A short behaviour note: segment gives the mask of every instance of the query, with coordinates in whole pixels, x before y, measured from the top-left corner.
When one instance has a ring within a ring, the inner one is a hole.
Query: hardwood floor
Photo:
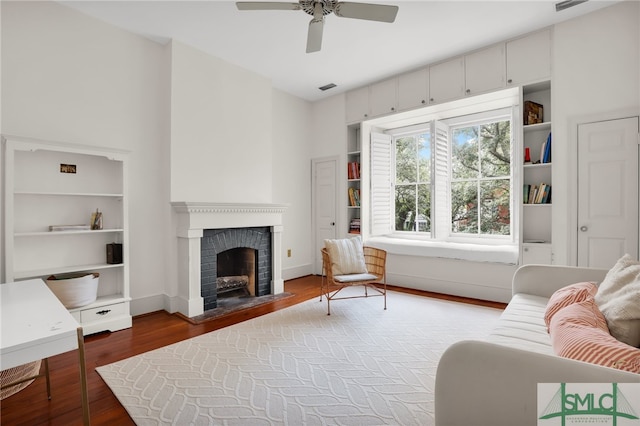
[[[320,276],[309,276],[285,282],[285,291],[294,294],[290,297],[230,314],[199,324],[192,324],[179,316],[160,311],[133,318],[133,328],[112,333],[103,333],[85,337],[85,343],[88,387],[92,425],[130,425],[135,424],[94,369],[104,365],[259,316],[314,298],[319,297]],[[46,396],[46,383],[44,378],[40,378],[23,390],[1,402],[0,425],[82,425],[82,418],[77,353],[73,351],[49,359],[52,399],[48,400]],[[458,297],[388,286],[392,290],[503,309],[505,304]]]

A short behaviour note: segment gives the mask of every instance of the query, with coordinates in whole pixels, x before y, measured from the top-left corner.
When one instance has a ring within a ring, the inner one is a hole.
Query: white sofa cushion
[[[544,319],[548,298],[526,294],[515,294],[501,316],[498,325],[492,331],[487,339],[489,342],[519,349],[532,351],[543,354],[554,355],[550,339]]]

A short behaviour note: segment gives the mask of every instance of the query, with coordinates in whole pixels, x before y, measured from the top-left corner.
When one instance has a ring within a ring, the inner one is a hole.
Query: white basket
[[[46,281],[47,285],[63,304],[68,309],[75,308],[87,305],[93,302],[97,299],[97,294],[99,277],[99,273],[90,273],[79,276],[50,276]]]

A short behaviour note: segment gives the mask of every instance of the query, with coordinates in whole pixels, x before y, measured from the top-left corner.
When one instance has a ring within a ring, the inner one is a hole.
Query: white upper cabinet
[[[465,95],[473,95],[499,89],[505,87],[505,45],[502,43],[497,45],[474,52],[465,56]]]
[[[398,84],[398,78],[394,77],[387,80],[381,81],[371,85],[370,88],[370,101],[371,115],[375,117],[395,112],[398,108],[397,96]]]
[[[450,100],[462,98],[464,94],[465,78],[464,57],[459,57],[454,59],[430,66],[429,73],[429,83],[430,103],[439,103]]]
[[[521,38],[506,42],[507,84],[515,86],[525,83],[548,79],[551,77],[551,30],[547,29],[542,31],[530,34]]]
[[[403,74],[398,77],[398,109],[401,111],[408,110],[428,104],[429,98],[429,69],[426,67],[421,69]]]
[[[366,119],[370,116],[369,103],[369,86],[365,86],[357,89],[352,90],[346,93],[346,120],[348,123],[359,122]]]

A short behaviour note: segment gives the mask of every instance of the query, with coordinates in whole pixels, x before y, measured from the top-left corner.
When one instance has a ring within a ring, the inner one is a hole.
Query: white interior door
[[[578,266],[611,268],[619,258],[626,253],[637,259],[638,250],[638,117],[627,118],[582,124],[578,126]]]
[[[312,160],[313,186],[313,202],[312,209],[314,217],[314,263],[313,267],[314,273],[318,275],[322,274],[322,258],[320,250],[324,245],[324,239],[336,239],[336,190],[337,178],[336,174],[338,158],[333,156],[332,158]]]

